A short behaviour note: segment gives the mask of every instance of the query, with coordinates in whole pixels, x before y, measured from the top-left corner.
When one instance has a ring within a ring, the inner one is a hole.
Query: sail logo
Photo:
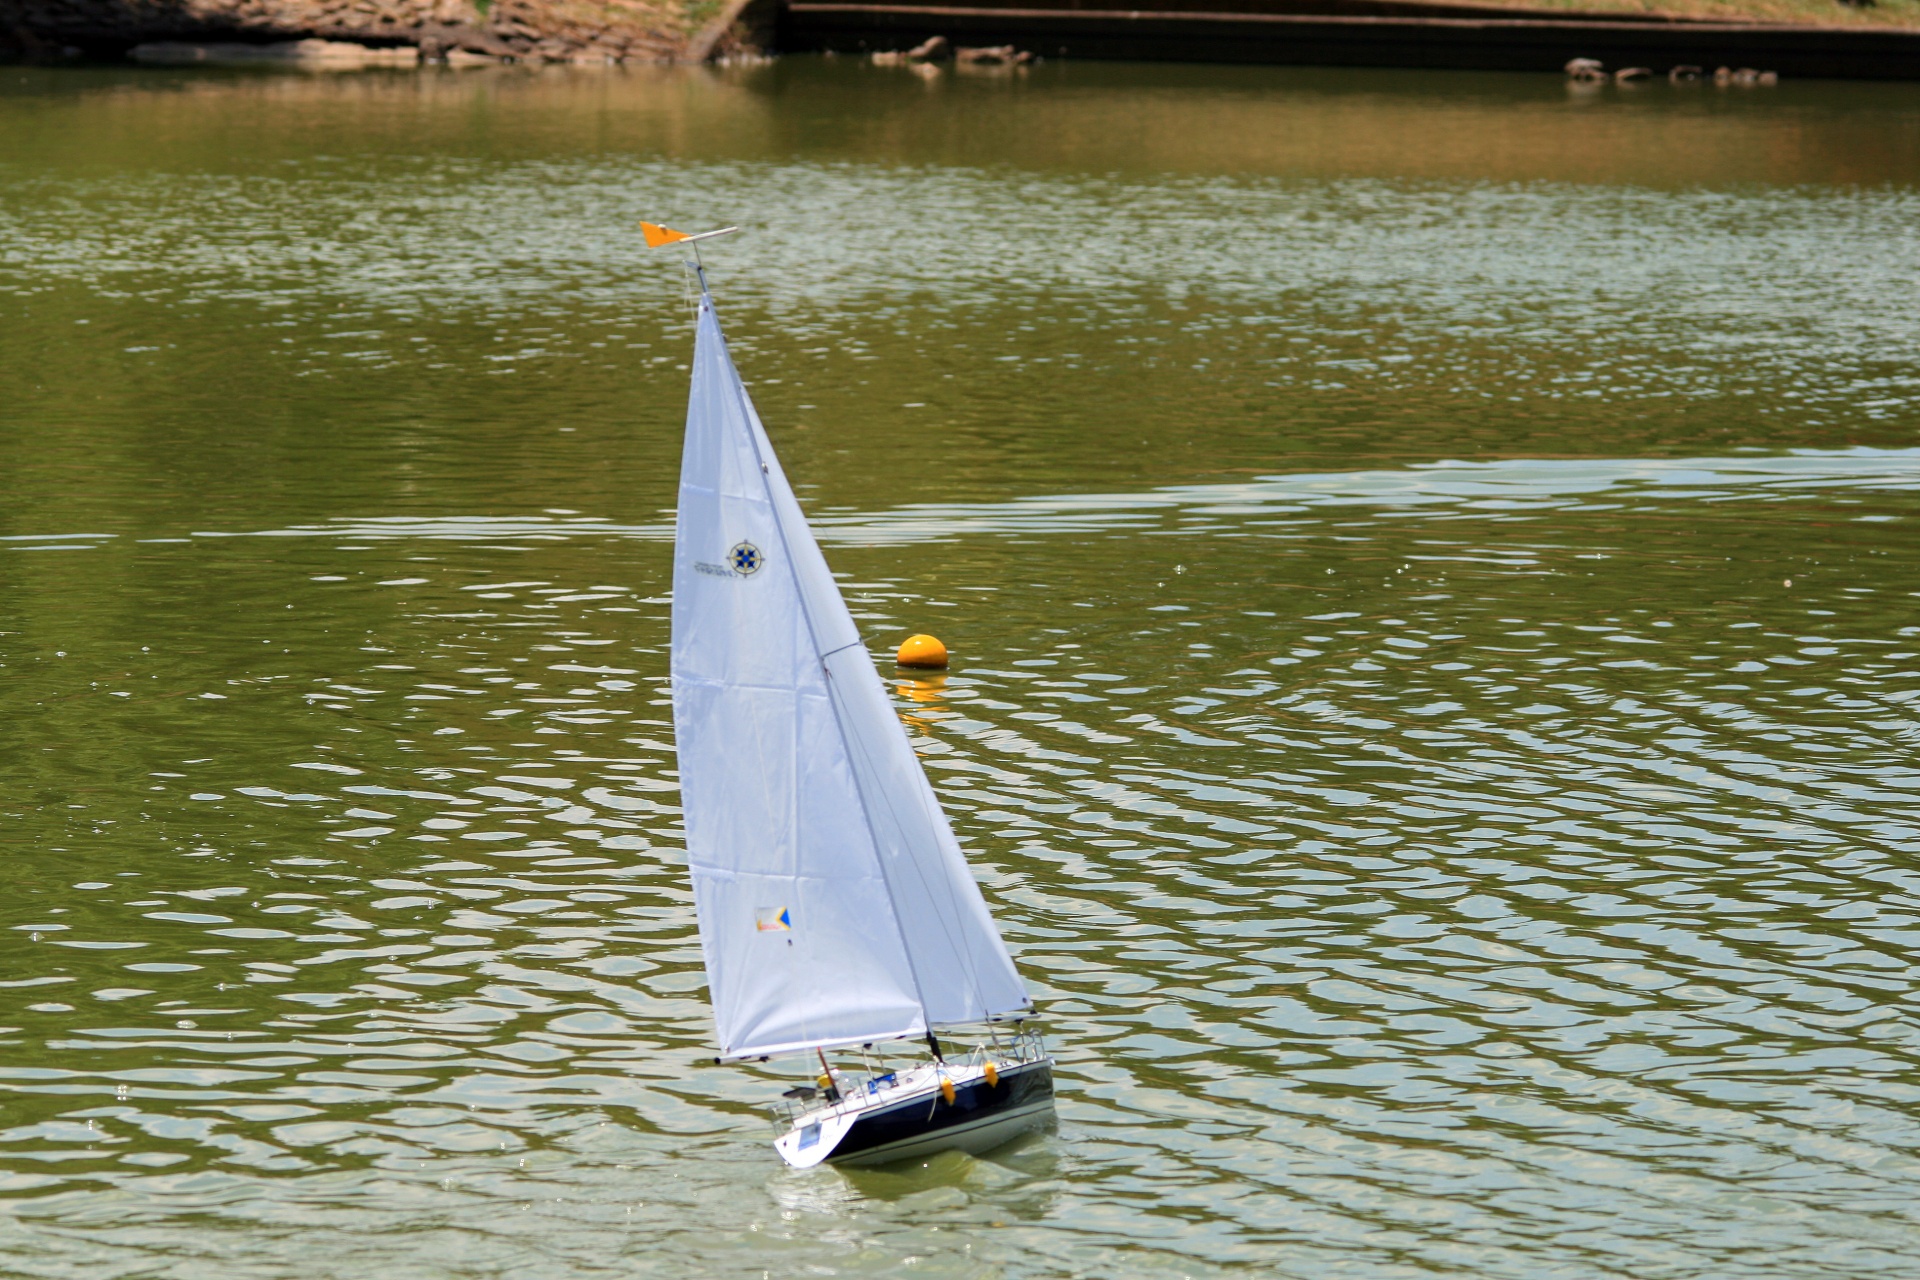
[[[790,911],[786,906],[777,908],[761,908],[756,911],[756,929],[761,932],[778,932],[791,931],[792,927]]]
[[[703,575],[732,579],[738,577],[753,576],[765,563],[765,554],[755,545],[747,540],[736,544],[727,552],[723,564],[697,560],[692,567]]]

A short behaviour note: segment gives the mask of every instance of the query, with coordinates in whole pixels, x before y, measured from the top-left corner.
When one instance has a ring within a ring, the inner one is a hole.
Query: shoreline
[[[1418,0],[1155,0],[1151,8],[1118,8],[1119,0],[1062,0],[1049,6],[1009,0],[941,4],[827,0],[683,0],[597,4],[581,0],[356,0],[207,0],[159,10],[128,0],[20,0],[20,10],[0,32],[0,62],[133,61],[169,65],[282,65],[314,68],[515,62],[592,64],[697,62],[785,53],[898,54],[938,35],[958,46],[1011,47],[1047,58],[1215,63],[1559,72],[1574,59],[1595,59],[1611,69],[1754,68],[1793,78],[1920,80],[1920,30],[1891,25],[1823,25]]]
[[[417,50],[419,62],[657,63],[704,59],[737,51],[727,40],[729,28],[714,21],[728,12],[717,0],[190,0],[162,5],[135,0],[15,0],[0,22],[0,60],[48,63],[76,60],[119,61],[141,46],[176,46],[176,56],[152,59],[165,62],[349,63],[354,45],[366,50]],[[221,56],[193,58],[177,52],[190,46],[214,50]],[[392,59],[368,58],[368,65],[392,65]]]

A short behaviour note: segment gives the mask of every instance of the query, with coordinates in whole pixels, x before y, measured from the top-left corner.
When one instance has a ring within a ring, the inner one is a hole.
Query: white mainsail
[[[687,844],[711,996],[723,1057],[745,1057],[918,1035],[939,1026],[987,1020],[1030,1010],[1028,996],[735,370],[703,279],[677,518],[672,611],[672,689]]]

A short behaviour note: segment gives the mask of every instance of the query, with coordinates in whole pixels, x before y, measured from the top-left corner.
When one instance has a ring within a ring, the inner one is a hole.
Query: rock
[[[495,59],[513,56],[515,50],[504,41],[489,33],[468,25],[453,23],[431,23],[422,25],[417,36],[422,58],[449,57],[455,49],[471,54],[486,55]],[[461,65],[478,65],[468,62]]]
[[[1675,84],[1695,81],[1700,78],[1702,71],[1700,67],[1692,65],[1679,65],[1670,69],[1668,76],[1669,82]]]
[[[955,60],[962,65],[1012,65],[1032,60],[1031,53],[1022,55],[1013,45],[988,47],[962,47],[955,50]]]
[[[1564,70],[1568,78],[1577,81],[1603,81],[1607,78],[1602,63],[1598,60],[1586,58],[1575,58],[1565,64]]]
[[[951,48],[947,39],[941,35],[934,35],[905,54],[908,60],[916,62],[932,62],[943,61],[951,56]]]
[[[415,66],[420,61],[420,50],[414,47],[376,48],[355,43],[309,39],[268,44],[156,42],[138,45],[129,51],[129,57],[138,62],[162,65],[287,65],[347,68],[379,66]]]
[[[1759,72],[1757,83],[1763,86],[1776,86],[1779,82],[1779,77],[1777,73],[1769,70]]]
[[[580,51],[617,48],[623,57],[691,57],[693,12],[704,7],[647,0],[0,0],[0,58],[57,59],[63,46],[76,43],[92,50],[142,46],[139,61],[179,65],[265,62],[320,67],[408,65],[415,59],[397,45],[420,45],[420,59],[437,64],[455,49],[496,58],[527,61],[536,42],[558,40],[563,60]],[[725,27],[719,45],[703,52],[733,52],[777,11],[775,0],[718,0],[721,16],[734,15],[741,32]],[[347,45],[353,52],[311,53],[270,49],[303,37]]]
[[[1652,70],[1644,67],[1631,67],[1616,71],[1613,77],[1616,83],[1621,83],[1652,78]]]
[[[907,62],[907,54],[899,51],[875,51],[870,56],[871,64],[880,66],[901,65]]]
[[[1723,86],[1730,84],[1733,79],[1733,73],[1731,69],[1721,65],[1714,73],[1713,78],[1716,85]]]
[[[476,53],[458,47],[446,51],[443,60],[448,67],[461,68],[500,65],[501,59],[492,55]]]

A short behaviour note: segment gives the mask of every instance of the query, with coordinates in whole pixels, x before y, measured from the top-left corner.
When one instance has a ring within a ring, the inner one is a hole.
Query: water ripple
[[[1559,182],[1037,172],[812,156],[678,160],[672,148],[490,152],[535,126],[511,110],[447,117],[433,81],[348,78],[275,96],[192,75],[25,107],[86,138],[143,138],[167,161],[36,161],[34,126],[0,133],[0,363],[13,510],[0,555],[0,715],[10,893],[0,914],[0,1270],[25,1276],[786,1274],[1821,1277],[1905,1276],[1919,1247],[1920,627],[1911,369],[1911,192],[1895,187],[1659,190]],[[786,1172],[767,1153],[764,1105],[802,1065],[716,1069],[684,855],[667,686],[668,514],[685,333],[606,210],[764,210],[734,259],[740,352],[877,657],[910,631],[937,630],[957,657],[945,675],[885,671],[897,705],[1041,1004],[1061,1060],[1061,1129],[997,1154],[895,1170]],[[610,104],[675,122],[741,99],[731,81],[600,81]],[[468,139],[472,149],[359,145],[399,121]],[[1043,123],[1074,85],[1007,80]],[[566,136],[598,139],[610,116],[593,97]],[[1867,111],[1876,147],[1908,124]],[[233,155],[238,110],[263,154]],[[1410,119],[1380,80],[1384,128]],[[861,243],[800,228],[870,225]],[[1755,117],[1776,150],[1801,136]]]

